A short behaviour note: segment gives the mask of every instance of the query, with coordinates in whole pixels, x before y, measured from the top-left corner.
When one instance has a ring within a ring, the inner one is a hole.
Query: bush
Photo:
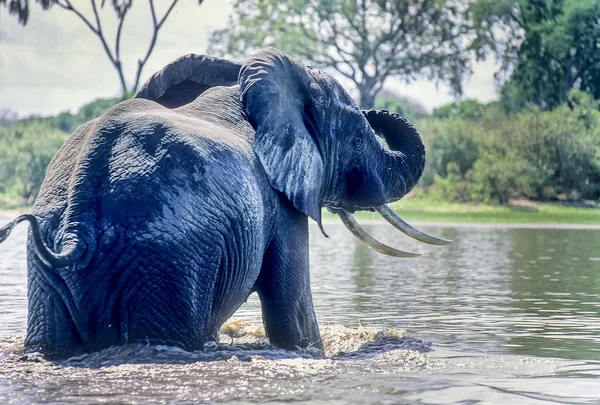
[[[69,134],[82,124],[101,115],[121,99],[99,99],[83,107],[77,114],[63,113],[55,117],[31,117],[18,121],[14,126],[0,127],[0,206],[15,206],[33,203],[36,197],[45,176],[46,168],[53,156],[67,138]]]
[[[32,203],[38,192],[45,175],[46,168],[54,154],[67,138],[67,134],[49,126],[42,121],[34,121],[27,123],[20,123],[13,127],[0,129],[0,191],[4,196],[3,200],[28,204]]]
[[[449,119],[428,119],[420,121],[418,125],[419,131],[422,135],[427,154],[426,166],[421,181],[421,185],[428,186],[432,184],[436,175],[444,179],[454,170],[459,177],[463,178],[472,167],[479,155],[478,134],[470,121],[456,118]],[[452,169],[448,166],[452,164]]]
[[[433,111],[433,116],[439,118],[446,118],[455,117],[471,119],[481,118],[486,110],[486,105],[482,104],[475,100],[468,99],[468,100],[459,101],[453,102],[435,109]]]
[[[477,119],[454,117],[442,119],[436,118],[423,120],[417,124],[427,146],[428,160],[421,184],[432,196],[457,201],[473,201],[506,203],[510,197],[520,196],[535,199],[600,199],[600,115],[597,102],[585,93],[575,92],[571,94],[572,109],[565,105],[553,111],[543,111],[536,109],[509,116],[497,108],[489,108]]]

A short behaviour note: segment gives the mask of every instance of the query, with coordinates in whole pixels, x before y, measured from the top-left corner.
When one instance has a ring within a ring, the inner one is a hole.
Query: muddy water
[[[287,352],[268,347],[260,329],[260,309],[255,296],[233,316],[244,322],[235,322],[227,332],[238,337],[222,339],[222,345],[215,353],[190,353],[163,346],[130,345],[59,362],[47,362],[35,355],[22,355],[22,337],[26,323],[25,226],[18,227],[13,237],[0,248],[0,403],[30,404],[95,403],[127,404],[142,403],[252,402],[302,402],[336,404],[457,403],[537,404],[554,403],[600,403],[600,230],[524,229],[490,227],[422,226],[425,231],[456,241],[446,248],[423,247],[382,224],[367,225],[369,232],[395,246],[423,253],[419,259],[401,260],[376,254],[356,241],[339,224],[325,224],[330,239],[323,238],[316,228],[311,230],[311,260],[313,296],[329,355],[324,358],[311,351]]]

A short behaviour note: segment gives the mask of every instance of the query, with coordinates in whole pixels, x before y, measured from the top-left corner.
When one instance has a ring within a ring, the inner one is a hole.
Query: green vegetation
[[[427,165],[420,184],[431,197],[444,201],[506,204],[510,198],[521,197],[536,200],[600,200],[600,113],[597,102],[584,92],[572,92],[571,97],[572,110],[566,104],[552,111],[535,110],[508,115],[495,104],[482,109],[481,118],[465,118],[458,115],[445,118],[432,118],[419,121],[417,126],[423,137],[428,153]]]
[[[497,205],[493,215],[504,213],[554,220],[554,215],[576,221],[588,219],[600,222],[600,212],[589,210],[580,219],[559,208],[555,211],[540,208],[535,214],[506,207],[511,199],[518,198],[539,201],[600,201],[600,114],[596,100],[600,98],[600,61],[597,49],[600,42],[600,0],[481,0],[425,2],[418,0],[400,2],[365,0],[284,0],[235,0],[229,28],[215,32],[210,40],[210,50],[223,55],[242,56],[262,46],[276,46],[289,53],[348,79],[355,85],[360,106],[383,108],[397,112],[414,122],[422,135],[428,151],[427,165],[417,191],[429,201]],[[492,51],[502,63],[497,75],[500,86],[500,100],[484,105],[474,100],[458,101],[436,109],[430,118],[408,99],[382,89],[389,76],[408,82],[420,76],[447,83],[460,95],[462,79],[469,73],[470,61],[485,58]],[[457,213],[467,211],[466,205],[455,205]],[[477,217],[488,222],[488,214],[478,213]]]
[[[456,117],[466,119],[474,119],[481,118],[486,110],[491,106],[489,105],[484,105],[475,100],[469,99],[465,100],[453,102],[435,109],[433,112],[433,116],[437,118],[445,118]]]
[[[567,224],[583,224],[600,225],[600,207],[569,206],[553,203],[541,203],[518,205],[496,205],[453,203],[425,198],[408,198],[391,205],[404,220],[413,220],[443,222],[470,222],[493,223],[544,223]],[[366,213],[360,216],[366,219],[372,219],[373,215]]]
[[[353,83],[358,93],[359,105],[364,108],[373,108],[376,98],[388,78],[394,78],[408,82],[420,77],[447,83],[455,93],[460,94],[463,76],[469,72],[473,57],[482,57],[488,46],[475,50],[472,24],[467,18],[468,3],[452,0],[424,1],[420,0],[400,1],[376,0],[234,0],[229,28],[214,32],[209,41],[209,53],[222,56],[245,57],[251,52],[266,46],[273,46],[320,68],[327,68]]]
[[[99,99],[83,107],[77,114],[63,113],[54,117],[32,117],[21,120],[12,126],[0,127],[0,208],[12,208],[32,204],[38,192],[45,175],[46,168],[55,153],[74,130],[82,124],[101,115],[121,99]]]
[[[55,152],[64,142],[68,138],[66,134],[39,121],[35,121],[28,123],[20,123],[11,129],[0,128],[0,204],[4,206],[16,206],[32,203],[38,191],[44,177],[46,168]]]
[[[565,224],[600,225],[600,205],[569,205],[557,203],[542,203],[523,200],[510,205],[491,205],[475,203],[455,203],[437,200],[426,196],[418,192],[417,195],[403,199],[390,205],[398,215],[407,221],[474,223],[523,224]],[[383,220],[376,212],[359,211],[353,215],[360,220]],[[323,210],[323,219],[338,219],[335,215]]]
[[[508,115],[498,103],[483,105],[468,100],[465,107],[459,102],[437,109],[432,116],[425,116],[423,111],[406,100],[390,94],[382,102],[395,111],[403,109],[414,116],[427,148],[428,158],[425,172],[415,193],[418,197],[403,200],[393,205],[407,219],[468,222],[509,222],[600,223],[600,209],[565,206],[563,202],[590,200],[597,205],[600,198],[600,113],[597,103],[587,93],[575,92],[571,94],[572,111],[566,104],[553,111],[534,110]],[[56,150],[79,125],[102,114],[120,99],[100,99],[85,106],[76,114],[64,113],[54,117],[24,119],[12,126],[0,128],[0,208],[12,208],[31,204],[39,189],[47,166]],[[532,204],[535,208],[509,205],[509,200],[515,198],[548,202]],[[361,217],[372,218],[371,214],[365,212]]]
[[[493,205],[466,203],[451,203],[423,197],[407,198],[390,205],[404,220],[413,221],[476,223],[487,223],[570,224],[600,225],[600,207],[571,206],[552,203],[527,203],[523,205]],[[367,212],[359,212],[354,215],[359,219],[366,220],[381,220],[380,214]],[[325,210],[323,218],[332,219],[337,218]]]
[[[582,90],[600,99],[600,53],[597,46],[600,41],[600,0],[441,0],[433,1],[411,0],[404,1],[366,0],[234,0],[230,27],[214,32],[210,39],[210,53],[241,57],[261,47],[274,46],[317,66],[326,68],[351,81],[358,93],[359,105],[364,108],[372,108],[387,79],[392,78],[408,82],[420,77],[447,83],[457,95],[462,93],[461,81],[469,74],[473,58],[483,59],[493,52],[502,63],[497,75],[501,88],[501,101],[506,112],[516,112],[536,106],[548,111],[568,102],[571,90]]]
[[[519,111],[535,105],[547,110],[556,108],[568,102],[570,90],[577,89],[590,93],[596,98],[600,98],[600,54],[597,47],[600,42],[600,0],[473,0],[470,9],[473,25],[476,29],[479,44],[495,49],[503,64],[498,76],[502,85],[501,96],[504,107],[507,111]]]

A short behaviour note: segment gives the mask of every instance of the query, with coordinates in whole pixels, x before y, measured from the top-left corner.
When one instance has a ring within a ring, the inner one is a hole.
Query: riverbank
[[[528,224],[532,226],[538,224],[563,225],[571,224],[600,226],[600,207],[591,205],[570,206],[558,203],[540,203],[529,201],[515,201],[510,205],[502,206],[478,204],[450,203],[421,198],[408,198],[390,205],[405,220],[410,221],[444,223],[482,223],[502,225],[507,224]],[[363,220],[380,220],[378,213],[360,212],[354,216]],[[324,210],[324,218],[333,218],[333,216]]]
[[[563,228],[572,225],[591,225],[593,229],[600,226],[600,207],[591,205],[572,206],[556,203],[540,203],[529,201],[516,201],[507,206],[499,206],[479,204],[449,203],[422,198],[408,198],[390,205],[404,220],[418,222],[456,224],[477,224],[482,223],[503,226],[514,224],[521,224],[522,226]],[[9,218],[29,211],[31,207],[23,207],[15,209],[0,209],[0,217]],[[354,215],[364,221],[377,221],[382,219],[377,213],[365,212],[359,212]],[[332,220],[337,217],[323,209],[323,219]]]

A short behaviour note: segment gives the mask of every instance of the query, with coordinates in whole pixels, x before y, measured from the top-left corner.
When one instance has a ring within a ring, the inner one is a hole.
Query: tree
[[[552,109],[569,101],[570,90],[579,89],[590,93],[596,98],[600,98],[600,53],[598,49],[600,42],[600,0],[511,0],[507,1],[477,0],[472,7],[474,26],[481,27],[477,36],[483,41],[497,44],[496,50],[501,57],[503,64],[498,76],[500,82],[503,101],[508,110],[519,110],[531,104],[539,106],[544,109]]]
[[[9,108],[0,108],[0,127],[10,126],[15,124],[18,120],[18,112],[14,111]]]
[[[387,79],[393,77],[409,82],[420,76],[449,83],[455,93],[460,94],[462,77],[470,71],[473,47],[468,2],[457,0],[414,0],[398,1],[376,0],[234,0],[230,27],[213,33],[209,41],[209,52],[234,57],[245,56],[251,51],[264,46],[275,46],[299,58],[321,67],[330,68],[353,82],[360,95],[360,105],[365,108],[373,107],[377,93],[382,89]],[[484,56],[481,51],[476,56]]]
[[[45,176],[46,168],[55,153],[74,130],[84,123],[103,115],[106,111],[119,102],[119,98],[111,99],[98,99],[84,106],[75,114],[67,112],[55,116],[45,117],[30,117],[18,120],[10,125],[0,126],[0,207],[22,206],[24,204],[31,204],[36,197]],[[11,120],[16,118],[16,114],[11,114],[10,110],[6,110]]]
[[[82,2],[71,0],[36,0],[45,11],[55,6],[74,13],[92,32],[99,40],[103,48],[118,76],[123,99],[137,90],[143,69],[154,49],[160,30],[168,17],[177,4],[178,0],[172,0],[162,17],[157,15],[153,0],[148,0],[151,13],[151,22],[153,30],[148,47],[143,57],[138,60],[133,83],[128,87],[120,57],[121,34],[126,15],[131,9],[133,0],[111,0],[112,6],[115,12],[118,23],[114,41],[115,45],[111,50],[107,35],[103,29],[102,20],[99,13],[99,9],[105,6],[106,0],[102,0],[98,6],[98,0],[89,0],[92,8],[93,18],[85,15],[80,8]],[[10,14],[15,14],[21,24],[26,25],[29,17],[29,0],[0,0],[0,4],[7,5]],[[202,4],[203,0],[198,0],[198,5]]]
[[[467,100],[457,101],[441,106],[433,110],[433,116],[439,118],[458,117],[468,119],[476,119],[482,117],[486,109],[486,105],[480,103],[476,100],[468,99]]]

